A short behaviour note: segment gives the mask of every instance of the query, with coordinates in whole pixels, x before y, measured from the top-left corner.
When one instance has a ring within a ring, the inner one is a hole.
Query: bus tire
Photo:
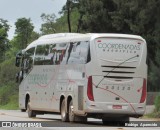
[[[28,102],[27,107],[28,116],[29,118],[36,117],[36,112],[32,110],[31,110],[30,106],[30,102]]]
[[[68,111],[69,115],[69,121],[72,122],[78,122],[83,123],[87,122],[87,117],[79,116],[74,114],[73,107],[73,101],[71,100],[69,104],[69,113]]]
[[[67,122],[68,120],[68,114],[66,110],[66,108],[65,99],[63,99],[62,103],[61,101],[61,106],[60,110],[61,114],[61,119],[63,122]]]
[[[26,109],[21,109],[21,112],[26,112]]]

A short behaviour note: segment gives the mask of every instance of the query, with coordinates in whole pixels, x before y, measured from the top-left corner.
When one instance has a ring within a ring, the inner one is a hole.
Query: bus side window
[[[90,52],[91,54],[90,49],[90,44],[88,44],[88,51],[87,58],[87,62],[86,63],[90,62],[91,60],[91,56]]]
[[[67,50],[67,51],[66,64],[68,64],[70,58],[70,54],[71,55],[74,43],[72,42],[70,42],[68,47]]]
[[[83,41],[75,43],[74,42],[72,49],[68,62],[68,64],[83,64],[87,63],[89,48],[89,42],[87,41]]]
[[[25,74],[26,72],[26,74],[30,72],[33,67],[33,60],[35,48],[34,46],[33,48],[31,48],[25,52],[23,63],[24,68],[23,66],[24,72]]]
[[[55,64],[56,50],[56,44],[51,44],[49,48],[49,52],[48,59],[48,61],[49,59],[48,64],[53,65]]]
[[[44,63],[45,47],[45,45],[38,45],[36,49],[36,51],[34,63],[36,65],[43,65]]]
[[[50,65],[51,64],[51,60],[49,59],[51,59],[50,48],[51,45],[45,45],[44,49],[45,47],[44,52],[44,60],[43,64],[46,65]]]
[[[70,44],[71,43],[65,43],[64,42],[65,46],[63,46],[61,53],[60,60],[60,64],[64,64],[63,65],[67,63],[68,55],[69,52],[68,52]]]
[[[67,45],[66,43],[57,43],[59,44],[55,44],[54,48],[51,49],[52,55],[51,60],[53,65],[57,65],[61,64],[61,63],[64,59],[66,51]]]
[[[89,42],[87,41],[82,41],[80,44],[80,63],[83,64],[87,63],[89,61],[87,61],[89,57],[88,53],[90,53],[89,50]]]

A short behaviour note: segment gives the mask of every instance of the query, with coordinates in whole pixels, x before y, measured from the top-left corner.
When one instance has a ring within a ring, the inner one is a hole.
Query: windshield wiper
[[[126,60],[120,63],[107,73],[108,74],[104,76],[101,80],[96,86],[97,89],[99,85],[104,79],[106,77],[112,72],[114,71],[112,70],[114,70],[119,67],[119,66],[132,59],[136,57],[139,57],[139,55],[135,55],[137,56],[134,56],[130,58],[129,58]]]

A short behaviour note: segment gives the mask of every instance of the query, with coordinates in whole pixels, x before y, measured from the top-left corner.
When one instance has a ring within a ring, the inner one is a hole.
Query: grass
[[[13,84],[5,84],[7,85],[2,85],[4,86],[0,87],[0,109],[13,110],[19,109],[18,108],[18,89],[16,88],[17,86]]]
[[[11,98],[10,99],[8,103],[3,105],[0,105],[0,109],[11,110],[17,110],[18,108],[18,95],[13,95],[9,97]]]
[[[143,117],[152,118],[160,118],[160,112],[157,112],[155,111],[149,114],[147,114]]]
[[[18,110],[18,104],[10,103],[7,104],[2,106],[0,106],[0,109],[7,110]]]

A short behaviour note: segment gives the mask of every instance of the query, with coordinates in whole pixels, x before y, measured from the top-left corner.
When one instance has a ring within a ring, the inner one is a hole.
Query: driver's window
[[[32,70],[33,64],[33,60],[35,48],[34,46],[33,48],[31,48],[25,52],[23,63],[24,68],[23,68],[25,73],[27,74]]]

